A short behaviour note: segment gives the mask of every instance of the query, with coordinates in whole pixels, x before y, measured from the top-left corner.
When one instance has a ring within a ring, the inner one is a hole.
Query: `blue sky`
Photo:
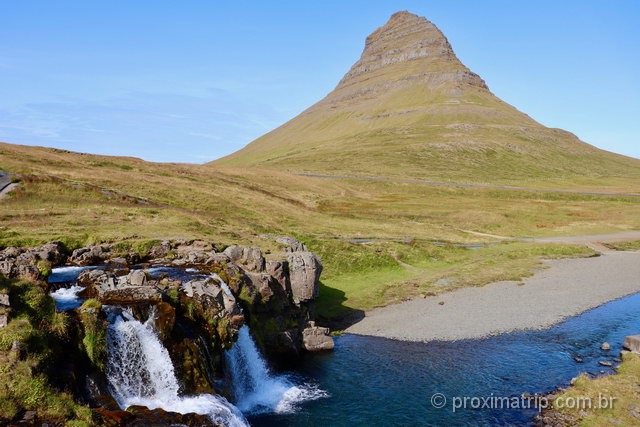
[[[633,0],[601,1],[403,1],[327,0],[311,2],[219,1],[21,1],[0,1],[0,141],[22,144],[40,145],[101,154],[134,156],[154,161],[206,162],[232,152],[301,112],[329,92],[361,54],[365,37],[399,10],[408,10],[432,21],[446,34],[460,60],[484,79],[495,94],[546,125],[572,131],[585,141],[605,149],[640,158],[640,2]]]

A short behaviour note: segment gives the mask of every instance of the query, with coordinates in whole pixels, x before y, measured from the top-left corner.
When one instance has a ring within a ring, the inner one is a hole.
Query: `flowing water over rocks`
[[[154,330],[154,317],[152,316],[144,323],[137,321],[130,312],[117,308],[109,308],[110,325],[108,331],[108,360],[106,372],[114,397],[122,409],[137,405],[152,409],[161,408],[168,411],[184,414],[195,413],[209,416],[214,423],[232,427],[249,425],[239,410],[222,397],[209,394],[183,397],[178,395],[180,388],[169,353],[159,340]]]
[[[298,386],[283,375],[274,375],[270,373],[266,362],[260,354],[247,326],[243,326],[239,332],[238,341],[225,355],[226,362],[229,369],[229,377],[234,396],[234,400],[240,409],[246,414],[267,413],[294,413],[301,402],[327,397],[327,394],[316,386],[309,384]]]

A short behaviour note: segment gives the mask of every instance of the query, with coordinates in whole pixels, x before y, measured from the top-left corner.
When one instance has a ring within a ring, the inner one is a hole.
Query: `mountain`
[[[367,37],[363,53],[330,94],[293,119],[234,153],[211,164],[221,166],[258,166],[300,173],[415,178],[460,182],[496,182],[531,181],[640,174],[640,161],[598,149],[581,141],[574,135],[563,130],[547,128],[494,95],[483,80],[460,62],[443,33],[428,20],[408,12],[398,12],[384,25]]]

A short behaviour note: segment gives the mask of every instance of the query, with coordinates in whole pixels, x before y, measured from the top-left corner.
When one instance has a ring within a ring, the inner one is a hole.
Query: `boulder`
[[[157,288],[149,286],[122,286],[114,289],[110,289],[105,291],[100,298],[101,302],[112,305],[121,305],[145,303],[159,303],[162,299],[162,294]]]
[[[314,322],[309,322],[309,326],[303,330],[302,335],[304,348],[308,351],[312,352],[329,350],[333,350],[334,346],[334,342],[332,338],[329,334],[329,330],[330,329],[316,326]]]
[[[106,291],[116,289],[118,282],[118,278],[112,273],[105,272],[105,270],[93,269],[84,271],[77,277],[77,283],[85,287],[85,288],[79,295],[84,298],[92,298],[101,299]]]
[[[207,242],[201,240],[189,241],[185,241],[175,240],[172,245],[175,249],[176,254],[180,258],[187,259],[190,252],[197,253],[203,253],[212,254],[214,249],[213,245]]]
[[[15,258],[16,264],[21,265],[36,264],[39,259],[39,258],[36,252],[33,252],[29,250],[22,253]]]
[[[172,248],[171,243],[167,240],[162,241],[160,245],[156,245],[151,248],[148,255],[150,259],[154,259],[165,258],[170,252]]]
[[[240,260],[243,256],[244,251],[244,247],[237,245],[233,245],[228,247],[223,251],[223,254],[227,256],[231,261],[235,262]]]
[[[103,262],[108,256],[108,248],[104,248],[99,245],[90,245],[90,246],[74,250],[69,260],[71,263],[84,266],[93,265]]]
[[[9,307],[10,305],[9,295],[5,293],[0,293],[0,306],[4,306]]]
[[[47,261],[54,265],[59,265],[63,263],[65,259],[64,249],[61,242],[50,242],[38,247],[33,248],[28,251],[35,253],[37,257],[41,260]]]
[[[261,249],[257,247],[249,247],[249,248],[237,245],[232,245],[225,249],[223,253],[224,254],[229,257],[230,261],[240,264],[245,270],[253,272],[264,272],[265,268],[265,261]]]
[[[608,342],[604,342],[600,347],[600,349],[604,351],[608,351],[611,350],[611,347],[609,343]]]
[[[128,285],[133,286],[147,286],[147,278],[146,273],[142,270],[134,270],[129,273],[126,277],[126,281]]]
[[[206,317],[220,314],[221,316],[234,315],[242,313],[240,308],[236,303],[235,297],[229,292],[225,291],[220,281],[212,277],[202,279],[198,279],[187,282],[182,285],[182,289],[186,296],[193,299],[202,309],[204,317]]]
[[[633,335],[631,336],[627,336],[624,341],[623,346],[623,348],[634,353],[636,353],[640,354],[640,335]]]
[[[189,264],[203,264],[209,258],[209,254],[206,252],[199,250],[191,250],[193,251],[189,251],[186,255],[186,259]]]
[[[246,248],[243,252],[243,265],[248,271],[263,272],[265,269],[265,259],[262,254],[262,250],[257,247]]]
[[[8,315],[6,314],[0,314],[0,328],[3,328],[7,326],[8,324]]]
[[[281,236],[276,238],[276,242],[288,246],[285,248],[285,252],[304,252],[308,251],[307,247],[303,243],[296,239],[292,237],[288,236]]]
[[[316,255],[310,252],[291,252],[287,257],[289,269],[291,290],[293,301],[297,304],[312,300],[317,297],[319,290],[319,280],[322,269],[322,264]]]

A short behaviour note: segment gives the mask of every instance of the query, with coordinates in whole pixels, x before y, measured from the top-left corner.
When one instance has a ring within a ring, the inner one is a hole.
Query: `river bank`
[[[640,291],[640,252],[623,252],[608,251],[596,258],[565,259],[545,261],[549,268],[535,273],[532,277],[519,282],[496,282],[482,287],[461,289],[434,297],[416,298],[403,303],[375,309],[367,313],[363,319],[346,330],[350,333],[411,341],[452,340],[476,338],[519,330],[546,328],[566,318],[583,312],[608,302]]]

